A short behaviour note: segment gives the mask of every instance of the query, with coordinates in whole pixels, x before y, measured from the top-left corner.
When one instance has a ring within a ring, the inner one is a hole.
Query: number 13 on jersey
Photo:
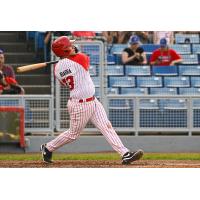
[[[63,80],[62,78],[62,82],[66,85],[68,85],[70,90],[73,90],[74,88],[74,77],[72,76],[69,76],[65,77]]]

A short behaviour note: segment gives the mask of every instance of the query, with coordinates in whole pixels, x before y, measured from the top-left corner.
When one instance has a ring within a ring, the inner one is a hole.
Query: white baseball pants
[[[66,131],[62,133],[57,137],[53,140],[48,143],[47,144],[47,149],[52,152],[64,145],[73,141],[77,139],[81,132],[85,127],[88,121],[90,120],[101,132],[105,137],[108,142],[112,147],[115,151],[116,151],[122,156],[127,152],[129,151],[122,143],[119,137],[113,128],[110,122],[107,117],[106,113],[101,103],[95,98],[93,101],[87,102],[79,103],[79,100],[74,99],[70,100],[68,100],[68,106],[67,104],[69,115],[70,113],[70,128]]]

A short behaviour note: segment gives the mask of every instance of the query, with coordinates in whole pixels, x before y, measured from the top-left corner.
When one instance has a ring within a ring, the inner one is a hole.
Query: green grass
[[[120,158],[120,156],[116,153],[91,153],[85,154],[87,153],[81,154],[68,154],[60,153],[56,153],[53,155],[53,159],[56,160],[119,160]],[[200,153],[145,153],[143,160],[200,160]],[[30,161],[41,160],[41,155],[38,153],[14,154],[5,154],[1,153],[0,156],[0,160],[7,160],[26,161]]]

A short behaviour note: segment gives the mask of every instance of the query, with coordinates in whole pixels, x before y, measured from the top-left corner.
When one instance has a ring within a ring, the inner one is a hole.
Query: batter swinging
[[[107,117],[106,113],[101,103],[94,97],[95,91],[95,87],[90,76],[89,71],[89,57],[82,53],[77,52],[76,48],[73,45],[74,40],[69,40],[67,36],[62,36],[55,40],[52,44],[52,50],[56,56],[60,57],[60,60],[55,67],[54,70],[55,77],[59,80],[62,85],[69,87],[70,91],[70,98],[67,105],[68,111],[70,115],[70,128],[51,141],[46,144],[41,145],[42,156],[44,162],[51,163],[52,161],[52,152],[64,145],[68,143],[72,142],[77,139],[81,132],[84,128],[89,120],[99,129],[113,149],[119,153],[122,157],[122,164],[129,164],[132,162],[141,158],[143,154],[143,150],[138,150],[135,152],[130,152],[122,143],[120,139],[116,133]]]

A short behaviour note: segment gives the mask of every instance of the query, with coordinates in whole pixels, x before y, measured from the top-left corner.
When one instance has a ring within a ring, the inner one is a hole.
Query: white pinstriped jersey
[[[74,56],[69,57],[71,58],[66,58],[59,60],[59,62],[55,65],[54,72],[55,75],[62,85],[67,86],[69,87],[70,91],[70,97],[76,99],[83,99],[88,98],[94,96],[95,92],[95,87],[91,78],[88,70],[89,68],[89,57],[82,53],[79,53]]]

